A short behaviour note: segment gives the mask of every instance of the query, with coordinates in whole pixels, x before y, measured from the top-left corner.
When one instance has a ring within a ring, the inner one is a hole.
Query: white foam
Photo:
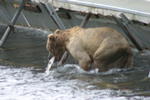
[[[30,68],[11,68],[0,66],[0,100],[126,100],[130,99],[123,96],[121,96],[119,95],[126,94],[132,94],[132,90],[131,92],[127,90],[124,89],[120,90],[102,89],[96,88],[97,86],[90,84],[92,83],[88,81],[84,81],[77,78],[75,79],[69,79],[55,78],[50,76],[48,77],[44,77],[42,76],[46,73],[33,73]],[[137,97],[132,97],[132,98],[141,100],[145,99],[139,96]],[[72,66],[70,67],[80,67],[76,65]],[[148,96],[145,100],[147,99],[148,100],[150,99]],[[60,73],[61,75],[65,75],[64,73]],[[65,77],[69,77],[67,73]],[[67,67],[69,67],[69,65],[64,66]],[[99,81],[99,77],[97,77],[98,79]],[[57,73],[55,72],[54,72],[55,74]]]
[[[33,2],[40,3],[41,2],[46,3],[50,0],[32,0]]]
[[[55,60],[55,57],[52,57],[49,61],[45,72],[47,76],[48,74],[49,76],[49,71],[51,68]]]
[[[108,75],[113,74],[124,70],[126,69],[113,68],[105,72],[99,72],[99,69],[98,68],[90,70],[91,71],[86,71],[82,69],[79,65],[75,64],[66,64],[62,67],[75,67],[77,69],[78,73],[82,73],[91,74],[95,74]]]
[[[149,71],[148,78],[150,78],[150,73]]]

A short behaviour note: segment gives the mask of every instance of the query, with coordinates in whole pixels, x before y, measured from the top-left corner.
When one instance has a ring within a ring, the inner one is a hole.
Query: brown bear
[[[101,71],[106,71],[110,69],[111,68],[117,67],[118,68],[130,67],[132,64],[132,58],[133,58],[131,49],[128,42],[124,37],[122,34],[111,28],[107,27],[87,28],[82,28],[77,26],[72,28],[64,30],[57,30],[52,34],[50,34],[49,33],[46,47],[49,52],[55,56],[56,60],[60,60],[62,56],[65,51],[69,52],[73,57],[73,58],[77,60],[81,68],[82,68],[87,71],[88,71],[92,68],[98,68],[100,72]]]

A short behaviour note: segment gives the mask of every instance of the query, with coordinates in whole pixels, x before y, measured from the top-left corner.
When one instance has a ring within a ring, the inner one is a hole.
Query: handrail
[[[56,0],[58,1],[66,3],[76,4],[79,5],[92,7],[104,9],[117,11],[127,13],[138,15],[143,16],[150,17],[150,13],[149,12],[145,12],[131,9],[125,8],[114,6],[107,5],[103,4],[99,4],[91,2],[85,1],[79,0],[81,1],[77,0]]]

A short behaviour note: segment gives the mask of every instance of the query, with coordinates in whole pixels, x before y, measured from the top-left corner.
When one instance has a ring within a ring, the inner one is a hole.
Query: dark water
[[[48,76],[45,75],[44,71],[47,64],[47,57],[48,53],[45,48],[46,38],[48,31],[42,32],[44,31],[39,30],[27,29],[29,30],[19,28],[12,33],[9,37],[10,37],[3,48],[0,48],[0,100],[150,100],[150,81],[147,77],[150,70],[150,52],[148,51],[144,53],[140,54],[134,51],[135,59],[135,63],[134,68],[128,69],[113,69],[107,72],[103,73],[85,72],[78,67],[80,66],[67,64],[58,68],[53,68]],[[1,31],[3,31],[4,27],[1,27]]]

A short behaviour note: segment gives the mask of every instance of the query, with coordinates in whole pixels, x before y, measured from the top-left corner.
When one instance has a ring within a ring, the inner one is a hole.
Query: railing
[[[99,4],[91,2],[79,0],[56,0],[58,1],[66,3],[76,4],[79,5],[92,7],[104,9],[116,11],[121,12],[133,14],[143,16],[150,17],[150,13],[148,12],[140,11],[131,9],[125,8],[114,6],[107,5],[103,4]]]

